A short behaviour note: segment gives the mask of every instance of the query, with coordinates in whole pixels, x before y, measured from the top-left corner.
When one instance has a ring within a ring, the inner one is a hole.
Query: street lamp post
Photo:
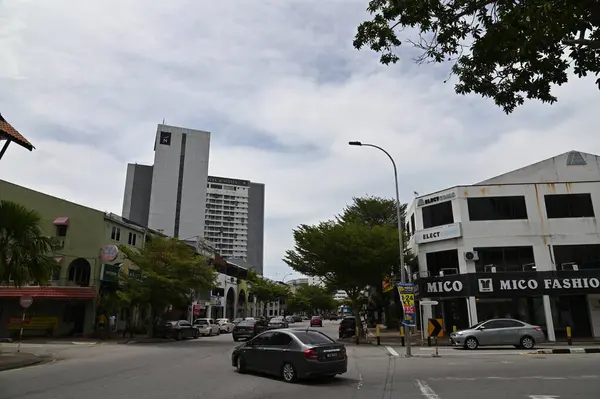
[[[400,280],[403,284],[407,282],[406,275],[404,257],[403,232],[403,225],[401,217],[401,206],[399,194],[398,174],[396,164],[392,156],[384,149],[376,145],[364,143],[357,141],[350,141],[348,145],[355,146],[360,146],[376,148],[386,154],[393,166],[396,196],[396,207],[398,230],[399,256],[400,266]],[[406,357],[411,357],[411,349],[409,337],[409,328],[401,322],[401,328],[403,328],[406,339]]]

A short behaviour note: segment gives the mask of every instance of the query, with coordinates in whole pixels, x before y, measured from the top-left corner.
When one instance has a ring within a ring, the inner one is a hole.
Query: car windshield
[[[197,320],[196,319],[195,324],[200,325],[207,325],[208,323],[208,321],[206,320]]]
[[[319,332],[315,331],[298,331],[293,334],[303,343],[309,345],[330,344],[336,342],[331,339],[325,335]]]
[[[238,324],[241,326],[253,326],[257,323],[256,322],[255,320],[245,320],[241,322]]]
[[[319,316],[313,316],[312,318],[313,320],[320,319],[322,318]]]

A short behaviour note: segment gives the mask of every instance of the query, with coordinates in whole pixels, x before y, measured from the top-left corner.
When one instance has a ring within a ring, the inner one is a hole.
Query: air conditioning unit
[[[563,263],[560,265],[562,270],[565,271],[578,271],[579,269],[578,265],[574,262],[569,262],[567,263]]]
[[[464,252],[464,256],[465,260],[470,261],[475,261],[479,260],[479,255],[477,251],[466,251],[468,252]]]
[[[484,272],[489,273],[496,273],[497,271],[496,266],[492,264],[488,264],[490,265],[484,265]]]

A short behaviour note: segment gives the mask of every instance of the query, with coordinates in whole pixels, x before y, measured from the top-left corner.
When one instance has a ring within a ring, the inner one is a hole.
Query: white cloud
[[[472,183],[574,148],[600,154],[600,140],[593,120],[598,104],[597,90],[590,80],[576,80],[558,90],[560,101],[556,106],[529,104],[508,117],[488,100],[454,95],[452,85],[443,83],[443,67],[415,66],[410,61],[391,67],[379,66],[376,54],[355,51],[351,46],[355,27],[365,16],[365,0],[332,0],[213,2],[178,1],[78,2],[56,0],[49,2],[13,2],[0,4],[0,83],[0,112],[38,147],[32,154],[13,146],[1,162],[0,178],[104,210],[120,213],[126,162],[151,163],[155,125],[165,117],[167,123],[213,131],[210,173],[254,180],[267,184],[265,273],[281,277],[286,273],[281,258],[285,249],[292,247],[292,229],[300,223],[313,223],[338,213],[353,197],[367,194],[393,196],[391,163],[376,149],[347,147],[348,140],[371,142],[387,148],[399,164],[403,200],[411,200],[413,190],[424,193],[457,184]]]

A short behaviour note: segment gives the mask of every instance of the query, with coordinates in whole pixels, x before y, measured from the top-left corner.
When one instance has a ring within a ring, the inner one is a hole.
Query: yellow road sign
[[[431,337],[443,337],[444,335],[443,323],[443,319],[429,319],[428,322],[428,336]]]

